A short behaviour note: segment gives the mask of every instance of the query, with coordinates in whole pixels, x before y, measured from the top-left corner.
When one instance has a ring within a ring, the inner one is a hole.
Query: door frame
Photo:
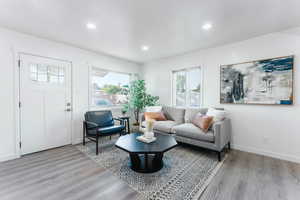
[[[22,63],[21,56],[35,56],[41,58],[50,59],[63,62],[69,63],[71,68],[70,70],[71,86],[70,90],[71,94],[71,104],[72,104],[70,128],[71,140],[71,144],[75,143],[74,142],[73,119],[74,101],[73,94],[73,65],[72,61],[57,58],[30,53],[20,51],[16,53],[14,57],[15,73],[14,77],[15,81],[14,80],[15,86],[15,117],[15,137],[16,135],[15,144],[16,158],[20,158],[22,156],[21,145],[22,140],[21,127],[21,110],[22,104],[20,107],[21,97],[21,88],[20,86],[21,82],[20,77],[21,79],[21,74],[20,67],[22,67]]]

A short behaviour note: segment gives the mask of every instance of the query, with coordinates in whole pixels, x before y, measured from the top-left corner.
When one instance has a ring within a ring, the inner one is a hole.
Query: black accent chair
[[[98,141],[100,137],[111,136],[115,134],[120,134],[120,136],[126,133],[126,129],[124,123],[125,122],[121,119],[113,118],[112,113],[110,110],[105,110],[101,111],[89,111],[85,113],[85,120],[83,123],[83,145],[85,145],[85,138],[87,138],[94,142],[96,142],[96,154],[97,156],[99,152],[98,147]],[[118,120],[120,123],[120,125],[115,125],[115,120]]]

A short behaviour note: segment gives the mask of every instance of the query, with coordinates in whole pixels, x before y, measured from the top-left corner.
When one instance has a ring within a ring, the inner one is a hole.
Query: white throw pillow
[[[149,106],[145,108],[145,112],[161,112],[162,110],[162,106]]]
[[[226,111],[222,110],[218,110],[213,108],[209,108],[206,114],[208,116],[212,116],[214,119],[213,118],[214,122],[218,122],[223,120],[225,119],[227,114]]]

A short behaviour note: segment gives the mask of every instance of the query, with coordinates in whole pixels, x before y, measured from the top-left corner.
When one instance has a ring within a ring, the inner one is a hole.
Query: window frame
[[[194,66],[192,67],[182,68],[174,70],[171,71],[171,100],[172,106],[178,107],[189,108],[201,108],[203,105],[204,88],[203,85],[203,67],[199,66]],[[189,81],[188,71],[190,71],[194,69],[200,69],[200,99],[199,106],[191,106],[190,96],[189,92],[190,88],[188,83]],[[186,84],[185,82],[186,87],[185,96],[185,105],[183,106],[178,106],[176,103],[176,88],[175,83],[176,85],[175,74],[175,73],[179,72],[185,72],[186,80]]]
[[[97,105],[93,105],[92,100],[93,102],[93,96],[92,98],[93,92],[93,83],[92,81],[93,71],[96,70],[108,72],[110,72],[122,74],[129,75],[129,87],[132,80],[132,77],[135,76],[135,73],[130,73],[118,71],[108,69],[92,66],[89,67],[88,88],[88,104],[89,110],[92,109],[120,109],[122,108],[124,104],[117,105],[101,106]]]

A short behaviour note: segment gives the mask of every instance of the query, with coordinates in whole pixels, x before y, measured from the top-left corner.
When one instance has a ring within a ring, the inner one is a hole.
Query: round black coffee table
[[[144,173],[151,173],[159,171],[163,166],[163,153],[177,146],[177,143],[173,136],[164,135],[156,133],[155,136],[157,138],[156,141],[148,144],[137,140],[136,137],[142,135],[138,133],[132,133],[127,135],[120,137],[115,144],[116,147],[121,149],[129,153],[131,163],[130,164],[131,169],[137,172]]]

